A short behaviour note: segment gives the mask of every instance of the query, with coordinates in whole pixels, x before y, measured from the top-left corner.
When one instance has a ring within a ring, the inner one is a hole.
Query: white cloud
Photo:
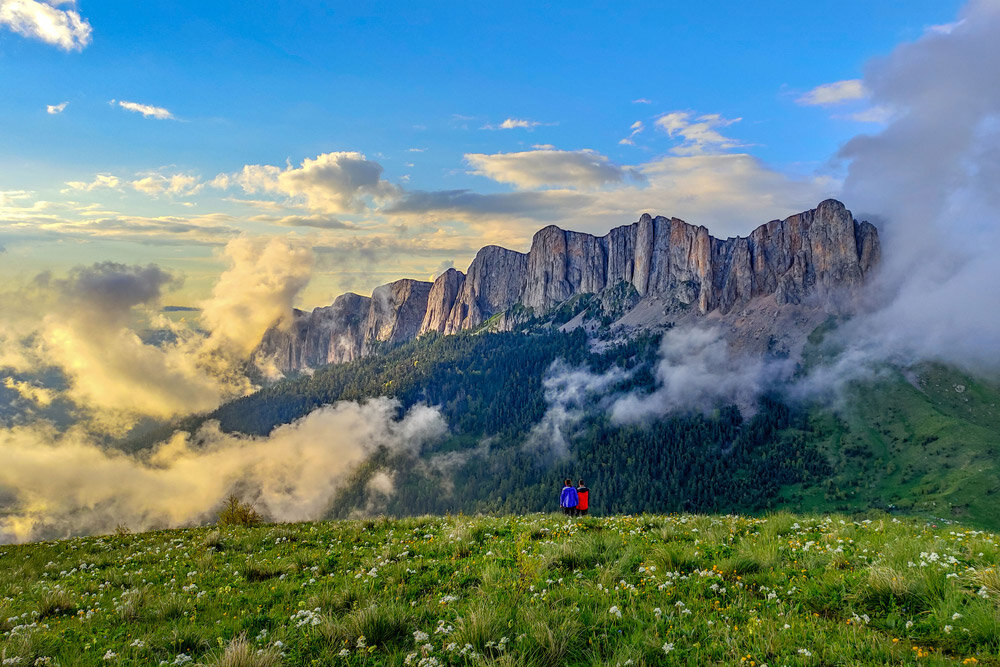
[[[47,113],[51,115],[54,115],[62,113],[68,105],[68,102],[64,102],[54,105],[46,105]]]
[[[145,117],[159,119],[174,119],[173,115],[167,108],[133,102],[118,100],[111,100],[110,103],[115,104],[126,110],[142,114]]]
[[[1000,62],[1000,4],[993,0],[979,0],[968,3],[951,29],[928,32],[918,40],[898,46],[889,56],[877,59],[866,68],[865,84],[873,104],[899,110],[879,132],[859,135],[846,144],[839,155],[850,162],[843,197],[855,210],[880,217],[879,231],[885,251],[878,286],[882,288],[883,306],[870,316],[852,320],[846,340],[849,347],[862,351],[872,361],[888,359],[905,362],[930,359],[957,365],[970,372],[1000,377],[1000,289],[1000,265],[995,258],[1000,236],[1000,70],[989,64]]]
[[[672,413],[707,412],[720,405],[737,404],[744,413],[752,412],[760,393],[775,373],[790,370],[787,364],[767,364],[762,357],[743,358],[732,355],[722,329],[698,326],[672,328],[664,334],[660,345],[658,361],[654,371],[656,389],[649,393],[633,393],[617,398],[610,410],[613,421],[620,423],[634,423]]]
[[[652,104],[652,101],[648,99],[644,98],[637,98],[632,101],[633,104]]]
[[[212,181],[212,186],[224,189],[238,184],[246,193],[267,192],[303,198],[310,209],[328,213],[343,213],[360,211],[365,207],[364,197],[384,198],[396,194],[397,188],[381,178],[383,168],[379,163],[369,160],[360,152],[332,152],[318,155],[315,159],[305,159],[299,168],[288,165],[284,168],[272,165],[245,165],[241,171],[234,174],[221,174]]]
[[[556,188],[521,190],[516,192],[480,193],[464,190],[407,193],[384,213],[388,215],[401,215],[422,221],[458,220],[474,226],[482,235],[483,242],[496,243],[503,239],[515,249],[523,249],[540,225],[557,224],[574,230],[605,234],[609,227],[635,220],[642,211],[682,218],[692,223],[706,225],[716,237],[747,233],[763,222],[811,208],[818,202],[837,194],[841,185],[830,177],[814,176],[794,177],[771,168],[750,154],[737,153],[669,156],[635,166],[621,167],[608,162],[606,166],[620,171],[622,178],[592,189],[584,188],[600,181],[600,172],[580,179],[580,189]],[[496,177],[520,183],[523,188],[545,187],[547,176],[567,186],[566,172],[558,162],[534,170],[530,160],[520,165],[516,159],[510,165],[502,160],[492,165]],[[603,156],[590,156],[596,165],[603,164]],[[625,174],[637,173],[641,178],[624,180]]]
[[[620,140],[618,144],[625,145],[634,145],[634,137],[644,131],[645,127],[644,123],[641,121],[635,121],[630,127],[631,132],[628,136]]]
[[[482,129],[498,130],[503,129],[532,129],[536,127],[549,124],[531,120],[514,118],[508,118],[498,125],[490,124],[484,125]]]
[[[932,25],[927,27],[926,32],[930,34],[942,34],[946,35],[952,33],[957,28],[961,26],[965,23],[964,19],[953,22],[942,24]]]
[[[447,424],[438,410],[417,404],[401,415],[398,401],[382,397],[364,403],[344,402],[320,407],[297,421],[277,427],[265,438],[222,432],[217,422],[209,422],[195,433],[178,432],[146,454],[133,456],[107,449],[77,429],[61,434],[44,425],[0,430],[0,486],[16,500],[12,509],[0,519],[0,544],[109,531],[122,522],[137,531],[194,524],[209,519],[230,493],[240,493],[277,522],[321,519],[347,476],[372,454],[383,447],[395,453],[411,453],[446,434]],[[385,495],[393,489],[391,477],[375,475],[371,482]]]
[[[6,314],[0,325],[0,364],[20,373],[36,372],[39,368],[59,368],[69,385],[59,395],[73,402],[92,426],[118,433],[143,415],[161,419],[212,409],[223,400],[246,393],[253,388],[240,369],[268,327],[291,316],[293,302],[311,278],[313,252],[302,243],[281,238],[232,240],[222,252],[230,267],[219,277],[211,297],[201,304],[200,325],[207,334],[162,318],[158,310],[163,293],[180,285],[174,276],[155,265],[133,266],[107,262],[73,268],[65,278],[43,274],[17,291],[0,293],[0,310]],[[177,340],[157,345],[144,342],[138,332],[148,328],[171,330]]]
[[[698,154],[740,147],[741,143],[721,134],[718,130],[738,122],[742,118],[727,119],[718,114],[706,114],[698,116],[688,111],[676,111],[659,116],[655,122],[656,126],[667,133],[672,138],[679,138],[683,140],[683,144],[673,149],[676,154]]]
[[[152,196],[157,196],[163,194],[182,196],[187,196],[195,194],[201,190],[204,185],[197,177],[191,175],[178,173],[169,176],[153,173],[138,179],[130,181],[129,185],[137,191]]]
[[[116,189],[120,186],[121,182],[118,177],[110,174],[97,174],[93,181],[88,182],[78,181],[71,181],[66,183],[67,189],[63,190],[64,193],[70,190],[85,191],[89,192],[94,190],[103,188]]]
[[[589,149],[573,151],[542,149],[512,153],[480,154],[466,154],[465,158],[475,173],[499,182],[511,184],[523,189],[559,186],[578,188],[592,188],[622,181],[637,173],[613,163],[606,157]]]
[[[200,304],[202,311],[201,319],[211,332],[207,344],[208,348],[224,352],[233,359],[245,359],[262,338],[268,327],[291,316],[293,302],[310,280],[313,262],[313,252],[302,243],[295,243],[277,237],[268,239],[241,237],[229,242],[223,253],[230,266],[218,279],[210,299]]]
[[[60,9],[55,6],[66,2],[41,2],[34,0],[0,0],[0,26],[6,25],[13,31],[26,37],[38,39],[68,51],[73,50],[81,50],[90,43],[92,27],[75,9]]]
[[[805,106],[829,106],[838,105],[846,102],[864,99],[868,94],[862,79],[850,79],[820,85],[805,93],[796,100],[797,104]]]

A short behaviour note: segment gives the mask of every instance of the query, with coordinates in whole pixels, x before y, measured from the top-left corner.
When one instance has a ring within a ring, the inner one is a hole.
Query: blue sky
[[[0,278],[10,279],[105,260],[160,264],[187,278],[178,300],[204,297],[224,265],[221,247],[238,236],[290,239],[317,249],[313,279],[300,304],[319,305],[347,289],[363,292],[399,276],[427,278],[449,262],[464,269],[477,247],[493,242],[525,250],[534,230],[549,223],[596,233],[633,221],[643,211],[680,216],[726,237],[837,194],[843,169],[832,160],[840,146],[858,133],[877,132],[887,112],[870,103],[861,82],[867,63],[956,19],[962,3],[945,0],[896,2],[480,3],[121,2],[0,0],[0,247]],[[54,17],[67,25],[44,31],[38,18]]]

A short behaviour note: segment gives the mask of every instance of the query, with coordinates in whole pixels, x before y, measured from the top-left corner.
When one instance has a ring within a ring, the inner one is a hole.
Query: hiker
[[[589,490],[586,486],[583,479],[580,479],[576,489],[578,497],[578,503],[576,509],[576,516],[583,516],[587,514],[589,505]]]
[[[561,493],[560,504],[565,514],[572,517],[578,504],[578,494],[576,489],[572,484],[571,479],[564,479],[564,486]]]

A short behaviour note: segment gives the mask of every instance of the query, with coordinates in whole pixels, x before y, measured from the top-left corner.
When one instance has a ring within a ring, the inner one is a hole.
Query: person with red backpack
[[[576,508],[576,516],[582,516],[587,514],[589,506],[589,488],[585,486],[584,480],[580,479],[578,482],[578,486],[576,489],[578,498],[578,502]]]
[[[565,479],[560,498],[560,505],[567,516],[574,516],[578,501],[578,494],[570,479]]]

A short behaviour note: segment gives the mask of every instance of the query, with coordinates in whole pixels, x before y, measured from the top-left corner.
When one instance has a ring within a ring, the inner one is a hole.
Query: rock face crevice
[[[827,199],[814,209],[758,226],[747,237],[713,238],[705,227],[691,225],[679,219],[643,214],[637,222],[616,228],[600,237],[550,226],[537,231],[527,254],[495,246],[482,247],[465,273],[450,268],[432,283],[405,279],[375,288],[371,298],[346,293],[331,305],[308,313],[296,311],[292,323],[269,329],[257,352],[285,371],[348,361],[370,353],[379,342],[402,342],[429,331],[450,334],[480,326],[492,317],[500,328],[518,321],[511,311],[516,305],[539,316],[575,296],[631,285],[641,299],[656,298],[672,306],[704,315],[716,311],[723,316],[759,297],[772,294],[777,304],[799,304],[808,296],[824,297],[837,290],[858,288],[881,259],[878,232],[872,224],[857,221],[841,202]]]

